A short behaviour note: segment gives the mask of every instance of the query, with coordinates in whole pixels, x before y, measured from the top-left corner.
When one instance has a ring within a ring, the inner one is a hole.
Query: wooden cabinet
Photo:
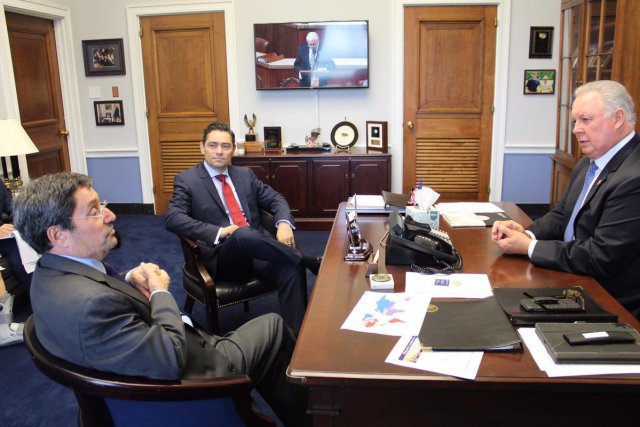
[[[244,156],[234,157],[233,165],[250,167],[257,177],[285,196],[299,225],[303,228],[329,228],[340,203],[347,200],[349,196],[355,193],[362,194],[380,194],[382,190],[390,190],[391,155],[379,153],[370,154],[361,149],[353,149],[349,152],[294,154],[277,154],[251,153]]]
[[[584,83],[596,80],[610,79],[618,81],[625,85],[630,92],[637,107],[640,100],[640,83],[636,75],[640,66],[640,36],[637,30],[637,24],[640,20],[640,2],[633,0],[563,0],[561,5],[560,50],[560,60],[557,85],[558,91],[557,130],[556,150],[553,156],[551,206],[558,202],[566,190],[570,176],[581,154],[577,141],[572,134],[571,105],[574,90]]]

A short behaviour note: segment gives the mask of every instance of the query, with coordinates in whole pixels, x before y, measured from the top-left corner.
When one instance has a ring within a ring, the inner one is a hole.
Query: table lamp
[[[34,144],[31,139],[22,126],[18,119],[5,119],[0,121],[0,155],[4,172],[5,179],[9,179],[5,160],[4,156],[14,156],[28,154],[38,152],[38,148]],[[20,180],[20,173],[17,158],[11,160],[13,180],[8,181],[11,187],[11,181],[16,185]]]

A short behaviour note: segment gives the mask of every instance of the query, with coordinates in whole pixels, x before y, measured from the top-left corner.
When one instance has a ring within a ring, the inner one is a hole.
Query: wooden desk
[[[340,327],[363,293],[369,290],[365,264],[342,262],[346,235],[343,203],[337,213],[324,255],[324,261],[315,284],[308,309],[289,369],[289,379],[307,388],[310,394],[308,408],[314,419],[314,426],[371,426],[426,425],[443,426],[512,425],[519,426],[594,425],[605,426],[640,425],[640,413],[635,406],[640,398],[640,375],[631,375],[549,378],[539,369],[527,349],[522,353],[485,353],[476,380],[471,381],[389,364],[383,361],[399,338],[344,330]],[[587,277],[534,267],[525,257],[504,256],[490,240],[490,228],[478,229],[471,228],[450,230],[445,223],[442,228],[450,232],[454,244],[464,259],[463,273],[487,273],[493,287],[550,287],[580,284],[608,310],[618,313],[621,321],[640,329],[640,324],[595,281]],[[358,215],[358,223],[363,235],[378,249],[380,239],[388,227],[386,217]],[[404,291],[406,266],[386,266],[394,274],[395,292]],[[504,204],[503,208],[517,221],[527,225],[531,221],[514,204]]]

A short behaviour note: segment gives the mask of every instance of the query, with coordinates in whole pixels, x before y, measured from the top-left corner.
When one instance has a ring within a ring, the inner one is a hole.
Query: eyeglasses
[[[233,144],[229,143],[224,143],[210,142],[205,145],[209,148],[215,150],[219,147],[226,151],[226,150],[230,150],[233,148]]]
[[[75,217],[69,217],[72,219],[98,219],[103,220],[105,216],[106,215],[105,210],[107,207],[108,202],[106,200],[102,202],[101,202],[98,209],[98,213],[94,215],[79,216]]]

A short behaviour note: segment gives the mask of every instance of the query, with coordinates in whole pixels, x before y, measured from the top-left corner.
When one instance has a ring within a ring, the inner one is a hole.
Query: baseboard
[[[143,215],[154,214],[154,204],[128,203],[108,203],[108,208],[112,211],[117,214],[130,214]]]
[[[517,206],[527,214],[530,218],[534,220],[546,214],[550,209],[550,204],[517,204]]]

